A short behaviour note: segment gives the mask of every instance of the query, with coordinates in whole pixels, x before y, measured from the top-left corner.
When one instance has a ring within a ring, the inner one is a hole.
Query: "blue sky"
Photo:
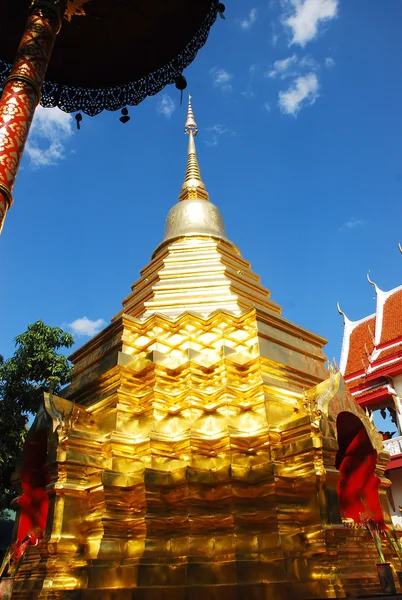
[[[284,317],[329,339],[327,355],[339,359],[343,323],[335,308],[337,300],[352,321],[374,311],[373,289],[366,280],[367,270],[382,290],[400,285],[402,258],[396,246],[402,238],[401,212],[402,170],[401,71],[402,39],[400,35],[402,4],[397,0],[227,0],[226,20],[217,19],[207,43],[185,74],[200,132],[196,141],[201,171],[212,201],[222,210],[228,234],[271,291],[272,299],[282,305]],[[79,132],[71,115],[44,109],[37,114],[14,192],[15,202],[7,218],[2,237],[2,307],[0,319],[0,353],[9,356],[13,351],[13,338],[37,319],[75,331],[78,346],[114,315],[163,236],[164,221],[179,192],[185,170],[187,141],[183,133],[186,104],[172,85],[159,94],[130,109],[131,122],[122,126],[118,113],[104,113],[92,119],[85,116]]]

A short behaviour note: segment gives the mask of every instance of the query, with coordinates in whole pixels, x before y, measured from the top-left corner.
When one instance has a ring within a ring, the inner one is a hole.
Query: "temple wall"
[[[398,468],[399,469],[393,469],[387,472],[387,477],[391,480],[392,484],[392,497],[395,510],[391,505],[389,502],[389,508],[393,524],[397,529],[402,529],[402,516],[401,511],[398,507],[402,507],[402,469]]]

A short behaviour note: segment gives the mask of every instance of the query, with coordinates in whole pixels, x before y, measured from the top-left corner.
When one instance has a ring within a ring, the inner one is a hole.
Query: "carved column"
[[[40,100],[41,90],[56,36],[61,27],[67,0],[33,0],[27,23],[11,72],[5,83],[0,101],[0,233],[3,226],[6,214],[12,203],[12,190],[35,110]]]

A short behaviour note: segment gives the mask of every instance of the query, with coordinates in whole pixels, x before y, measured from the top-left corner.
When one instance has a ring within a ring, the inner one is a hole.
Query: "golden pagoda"
[[[20,493],[17,526],[19,538],[41,521],[46,523],[43,542],[29,548],[15,578],[13,599],[104,600],[297,600],[371,595],[381,591],[376,565],[379,561],[376,547],[364,523],[375,523],[378,530],[392,526],[386,495],[390,481],[383,476],[389,457],[372,422],[347,391],[340,372],[328,363],[323,351],[326,340],[286,320],[236,246],[228,239],[219,209],[211,202],[200,173],[195,144],[197,129],[190,99],[185,130],[189,141],[186,173],[178,201],[168,213],[164,238],[109,326],[73,354],[74,372],[71,385],[64,390],[63,398],[47,395],[30,431],[17,477]],[[394,570],[399,568],[395,550],[382,536],[382,553]]]

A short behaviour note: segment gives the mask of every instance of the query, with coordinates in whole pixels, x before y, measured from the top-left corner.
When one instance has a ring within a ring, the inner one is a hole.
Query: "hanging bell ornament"
[[[75,116],[77,128],[77,130],[80,130],[81,127],[80,124],[83,118],[81,114],[82,113],[77,113]]]
[[[181,74],[180,74],[176,76],[175,81],[175,85],[177,89],[181,92],[181,96],[180,105],[182,104],[183,95],[183,91],[187,88],[187,81],[185,77]]]
[[[130,120],[130,116],[128,114],[128,110],[125,106],[121,111],[122,116],[121,116],[119,120],[124,124],[128,122]]]
[[[222,19],[225,19],[224,13],[226,9],[225,5],[219,1],[217,9],[219,14]]]
[[[186,89],[187,85],[187,81],[185,77],[181,74],[180,74],[176,76],[175,81],[175,85],[178,90],[182,91]]]

